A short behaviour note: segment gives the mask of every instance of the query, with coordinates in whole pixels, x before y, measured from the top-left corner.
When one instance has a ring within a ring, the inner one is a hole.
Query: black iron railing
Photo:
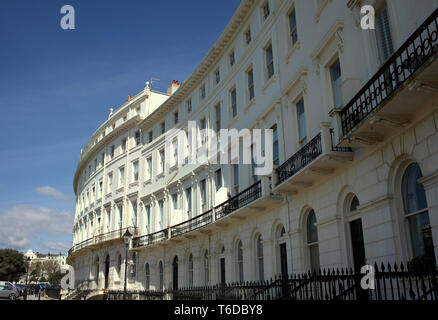
[[[320,133],[314,137],[314,138],[291,157],[276,169],[277,177],[277,185],[278,185],[285,181],[299,171],[315,160],[318,156],[322,154],[321,133]]]
[[[129,295],[134,296],[139,299],[162,299],[195,300],[276,300],[280,299],[291,300],[433,300],[438,301],[438,273],[437,269],[421,270],[414,270],[401,264],[385,265],[374,264],[372,272],[368,271],[367,280],[363,281],[365,275],[350,269],[324,269],[314,272],[276,277],[264,281],[260,281],[207,286],[180,288],[176,290],[169,289],[154,291],[129,291]],[[122,295],[118,292],[113,292],[113,299],[117,299],[116,293],[121,300]]]
[[[161,230],[154,233],[134,238],[132,241],[132,246],[135,248],[151,245],[157,243],[158,243],[167,239],[169,230],[168,228]]]
[[[221,204],[215,207],[215,214],[216,220],[228,215],[233,212],[243,207],[261,197],[262,194],[261,181],[259,181],[254,184],[228,200]]]
[[[175,237],[192,231],[200,228],[211,223],[212,221],[212,214],[213,210],[211,208],[210,210],[202,214],[191,219],[174,226],[170,227],[171,237]]]
[[[343,136],[348,134],[363,120],[371,113],[382,105],[394,92],[398,88],[408,79],[432,56],[438,51],[438,8],[424,22],[407,40],[387,61],[340,112]]]
[[[134,236],[137,235],[138,228],[136,227],[127,227],[129,228],[124,228],[117,230],[112,231],[94,236],[73,246],[68,252],[69,255],[81,249],[107,241],[121,239],[126,229],[129,229],[130,231]]]
[[[331,147],[332,152],[333,151],[340,152],[352,152],[352,148],[350,147],[337,147],[335,141],[335,136],[334,129],[332,128],[330,128]]]

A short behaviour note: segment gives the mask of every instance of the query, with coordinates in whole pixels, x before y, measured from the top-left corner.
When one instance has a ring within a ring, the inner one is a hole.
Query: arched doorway
[[[288,273],[287,254],[286,233],[284,226],[281,225],[277,227],[276,237],[276,241],[277,261],[277,272],[283,277],[287,277]]]
[[[109,285],[109,273],[110,263],[110,259],[109,255],[107,255],[105,261],[105,274],[104,272],[105,280],[105,289],[108,289]]]
[[[100,265],[99,257],[96,257],[95,262],[95,272],[94,276],[96,288],[99,288],[99,263]]]
[[[176,290],[178,289],[178,258],[176,255],[175,258],[174,257],[172,266],[173,272],[173,289]]]

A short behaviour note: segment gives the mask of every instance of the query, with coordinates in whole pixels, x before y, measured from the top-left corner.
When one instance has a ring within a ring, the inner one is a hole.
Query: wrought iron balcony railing
[[[167,228],[157,232],[135,238],[132,240],[132,244],[133,248],[137,248],[154,244],[166,240],[168,237],[169,228]]]
[[[211,223],[213,218],[213,214],[212,216],[213,211],[211,208],[210,210],[202,214],[191,219],[174,226],[170,227],[171,237],[175,237],[189,232],[200,228]]]
[[[424,22],[407,40],[387,61],[339,113],[341,119],[342,133],[345,136],[350,133],[366,118],[375,110],[379,108],[385,100],[386,100],[432,56],[438,51],[438,8]]]
[[[313,161],[320,155],[322,154],[321,133],[320,133],[297,152],[290,158],[276,169],[277,178],[277,185],[278,185],[285,181],[299,171],[305,167]]]
[[[262,188],[261,181],[259,181],[254,184],[241,192],[235,196],[234,196],[225,202],[215,207],[215,214],[216,220],[228,215],[233,212],[243,207],[261,197],[262,193]]]
[[[111,231],[103,234],[99,234],[79,243],[75,245],[68,251],[68,255],[70,255],[75,252],[81,249],[95,245],[101,243],[108,241],[120,239],[123,237],[124,232],[128,229],[134,237],[138,234],[138,228],[136,227],[129,227],[127,228],[122,228],[118,230]]]

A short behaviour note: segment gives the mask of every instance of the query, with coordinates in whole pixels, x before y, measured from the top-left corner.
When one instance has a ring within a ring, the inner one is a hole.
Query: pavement
[[[27,297],[27,300],[51,300],[49,299],[48,298],[44,296],[40,296],[40,299],[38,299],[38,295],[29,294]],[[24,300],[22,295],[18,300]]]

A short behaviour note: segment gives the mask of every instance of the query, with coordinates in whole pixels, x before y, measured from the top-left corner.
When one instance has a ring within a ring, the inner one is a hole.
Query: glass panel
[[[339,60],[335,60],[337,61],[330,67],[330,73],[331,77],[333,94],[334,106],[337,107],[341,105],[342,103],[341,93],[341,89],[340,87],[342,83],[341,70]]]
[[[238,271],[238,278],[239,282],[242,282],[243,280],[243,254],[242,243],[240,240],[237,245],[237,253]]]
[[[403,177],[402,184],[402,191],[405,213],[406,214],[419,211],[419,210],[427,208],[427,204],[426,197],[423,185],[418,183],[418,179],[422,177],[421,171],[417,163],[412,163],[407,169]]]
[[[355,196],[354,196],[351,202],[350,207],[350,212],[352,212],[356,210],[358,209],[356,208],[358,208],[360,204],[358,198]]]
[[[318,241],[317,227],[315,225],[316,221],[316,217],[314,211],[312,210],[309,214],[307,220],[307,243],[313,243]]]
[[[296,106],[297,110],[297,114],[299,134],[299,139],[300,141],[306,137],[306,123],[305,114],[304,103],[303,99],[300,99],[297,104]]]
[[[316,244],[309,247],[310,255],[310,263],[311,271],[320,269],[319,254],[319,248],[317,244]]]
[[[264,280],[264,272],[263,253],[263,246],[261,236],[259,235],[257,239],[257,254],[258,272],[259,280],[262,281]]]
[[[394,50],[393,45],[389,19],[386,4],[376,15],[375,21],[376,27],[376,37],[378,49],[379,54],[380,62],[383,63],[391,56]]]
[[[434,249],[431,230],[428,212],[427,211],[420,214],[408,217],[408,222],[411,240],[412,249],[414,257],[425,255],[429,255],[434,258]]]
[[[207,285],[209,281],[209,266],[208,255],[208,251],[206,251],[204,255],[204,275],[205,285]]]
[[[292,45],[296,43],[297,39],[297,33],[296,22],[295,9],[294,9],[289,16],[290,36],[291,34]]]
[[[278,136],[277,125],[275,125],[271,128],[273,131],[273,164],[278,165],[279,163],[279,151]]]

